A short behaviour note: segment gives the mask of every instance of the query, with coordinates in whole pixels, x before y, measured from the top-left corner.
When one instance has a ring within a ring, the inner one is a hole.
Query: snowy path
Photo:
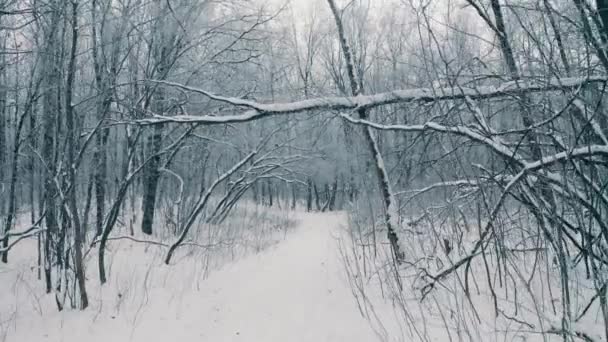
[[[340,225],[345,222],[342,214],[302,214],[299,227],[278,245],[260,253],[238,261],[210,274],[209,278],[200,282],[200,289],[175,296],[170,289],[153,289],[148,302],[140,308],[135,325],[121,316],[111,317],[103,311],[82,313],[68,312],[56,315],[50,318],[46,315],[33,320],[30,327],[19,327],[9,335],[7,341],[70,341],[134,341],[138,342],[169,341],[282,341],[309,341],[313,342],[332,341],[376,341],[377,337],[359,313],[345,278],[334,236],[339,233]]]
[[[206,309],[211,320],[204,324],[202,336],[209,341],[338,341],[372,341],[376,338],[366,323],[360,316],[345,279],[332,233],[336,233],[341,217],[330,215],[307,216],[298,231],[275,249],[243,261],[211,277],[207,285],[208,295],[202,302],[207,302]]]

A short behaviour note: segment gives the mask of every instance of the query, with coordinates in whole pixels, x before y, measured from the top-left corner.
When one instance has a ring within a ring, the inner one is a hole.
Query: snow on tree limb
[[[519,164],[523,163],[523,159],[516,151],[493,139],[485,136],[477,132],[466,126],[457,125],[455,126],[446,126],[430,121],[423,124],[409,125],[384,125],[372,122],[368,120],[355,119],[345,113],[339,114],[351,123],[364,125],[379,130],[385,130],[411,132],[418,132],[433,131],[443,133],[448,133],[469,138],[471,140],[479,142],[488,146],[499,154],[512,160]]]
[[[459,179],[461,180],[446,181],[435,183],[422,188],[402,191],[396,192],[394,193],[396,196],[401,195],[411,194],[417,196],[435,189],[445,188],[452,187],[476,187],[480,185],[478,181],[463,179]]]
[[[277,103],[264,103],[237,98],[218,95],[208,91],[174,82],[155,80],[148,81],[178,88],[186,91],[200,94],[210,99],[245,109],[241,114],[223,116],[203,115],[181,115],[169,116],[155,115],[135,122],[144,125],[167,123],[192,123],[215,124],[245,122],[277,115],[291,114],[313,110],[342,110],[369,109],[390,104],[414,102],[429,102],[462,99],[482,99],[502,97],[526,93],[566,90],[575,88],[592,83],[600,83],[608,81],[608,76],[593,76],[589,77],[582,77],[556,78],[544,81],[532,80],[522,80],[505,82],[497,86],[428,88],[422,88],[404,89],[370,95],[361,95],[346,97],[322,97],[291,102]]]

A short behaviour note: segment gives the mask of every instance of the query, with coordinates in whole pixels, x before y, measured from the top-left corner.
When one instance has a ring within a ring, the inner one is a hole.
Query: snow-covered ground
[[[85,312],[74,310],[57,311],[54,294],[44,295],[43,282],[36,280],[35,241],[25,241],[11,251],[11,264],[0,266],[0,342],[90,342],[221,341],[312,341],[367,341],[560,341],[562,336],[537,334],[559,324],[559,319],[544,302],[555,301],[556,295],[546,294],[535,300],[528,299],[523,288],[518,301],[519,321],[496,316],[492,299],[483,285],[483,274],[476,274],[475,289],[468,298],[461,292],[441,289],[433,292],[423,302],[412,278],[405,269],[400,276],[404,290],[396,290],[391,269],[382,261],[390,259],[390,251],[379,247],[376,265],[366,263],[359,244],[349,237],[347,213],[312,213],[291,212],[288,218],[280,218],[280,213],[264,208],[259,211],[240,212],[238,220],[215,229],[222,230],[214,237],[232,245],[219,244],[218,251],[183,247],[169,266],[162,264],[166,247],[139,244],[126,240],[112,241],[108,253],[109,283],[99,286],[94,249],[87,259],[88,288],[91,305]],[[586,321],[577,323],[576,328],[601,342],[601,321],[595,313]],[[459,278],[452,277],[443,281],[443,286],[458,289]],[[424,241],[403,241],[408,250],[420,249]],[[507,311],[511,298],[498,295],[499,304]],[[577,309],[588,302],[588,298],[574,303]]]
[[[161,263],[161,253],[146,251],[147,255],[160,255],[151,260],[138,249],[129,249],[130,243],[123,246],[130,254],[113,260],[109,284],[99,287],[95,275],[94,262],[89,265],[89,289],[92,306],[84,312],[72,311],[56,312],[53,295],[42,295],[40,282],[32,281],[35,270],[27,266],[32,262],[25,259],[11,263],[9,268],[0,269],[0,282],[3,286],[0,305],[12,307],[12,312],[1,312],[0,341],[17,342],[50,341],[54,342],[133,341],[307,341],[375,341],[379,338],[359,312],[344,271],[336,239],[346,221],[344,214],[309,214],[299,213],[296,218],[300,224],[283,241],[258,253],[234,261],[209,274],[200,270],[205,267],[196,254],[181,255],[176,265],[166,266]]]

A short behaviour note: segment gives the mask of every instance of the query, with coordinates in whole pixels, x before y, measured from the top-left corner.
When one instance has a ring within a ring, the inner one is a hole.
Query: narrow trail
[[[375,341],[376,337],[359,313],[345,278],[334,237],[344,219],[343,215],[321,214],[304,216],[296,232],[275,248],[232,265],[211,276],[206,286],[207,294],[201,303],[205,303],[206,314],[210,319],[204,323],[202,328],[204,340],[213,341],[314,341]]]
[[[109,304],[102,310],[95,312],[95,308],[84,313],[66,312],[49,317],[41,316],[9,334],[7,341],[51,341],[56,342],[109,341],[162,342],[183,341],[249,341],[253,342],[296,341],[322,342],[327,341],[378,341],[377,337],[359,312],[345,276],[335,238],[345,222],[344,214],[300,214],[298,227],[279,244],[262,252],[237,261],[211,273],[208,278],[200,282],[200,289],[181,294],[176,288],[151,289],[147,303],[141,306],[134,322],[119,315],[110,317],[107,313]],[[122,312],[136,309],[125,307]]]

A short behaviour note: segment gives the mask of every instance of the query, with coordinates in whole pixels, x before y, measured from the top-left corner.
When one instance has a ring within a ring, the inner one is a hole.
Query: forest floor
[[[4,300],[19,302],[11,304],[15,312],[1,313],[0,341],[15,342],[51,341],[56,342],[133,341],[137,342],[170,341],[350,341],[375,341],[379,338],[360,314],[344,271],[337,243],[346,219],[344,214],[311,214],[297,213],[298,226],[279,243],[256,254],[250,255],[227,264],[202,279],[190,266],[180,267],[181,261],[175,266],[158,265],[145,271],[147,264],[137,253],[128,257],[129,263],[113,265],[110,283],[100,287],[95,279],[89,279],[92,306],[83,313],[75,310],[56,311],[53,295],[33,295],[41,285],[27,283],[29,269],[14,277],[14,269],[0,269],[0,283],[4,284],[12,273],[13,283],[8,287],[13,294]],[[95,273],[94,264],[90,264],[88,274]],[[5,305],[0,297],[0,309]],[[146,281],[154,277],[156,281]]]

